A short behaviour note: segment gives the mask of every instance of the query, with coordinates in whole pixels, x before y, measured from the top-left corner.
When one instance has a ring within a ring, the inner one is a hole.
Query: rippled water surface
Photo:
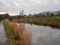
[[[25,25],[25,29],[30,32],[31,32],[32,36],[32,44],[30,45],[60,45],[60,30],[58,29],[54,29],[50,27],[46,26],[40,26],[32,24],[32,25],[26,23]]]

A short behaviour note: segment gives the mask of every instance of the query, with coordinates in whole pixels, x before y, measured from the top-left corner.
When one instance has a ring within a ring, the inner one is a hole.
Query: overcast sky
[[[7,12],[15,14],[18,14],[23,8],[26,14],[33,13],[31,14],[35,13],[38,13],[44,11],[53,11],[60,10],[60,0],[0,0],[0,12]]]

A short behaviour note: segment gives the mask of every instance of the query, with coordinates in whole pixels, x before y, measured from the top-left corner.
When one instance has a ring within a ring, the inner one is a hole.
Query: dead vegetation
[[[60,28],[60,18],[58,19],[57,20],[58,16],[57,18],[55,17],[43,17],[41,18],[23,18],[17,19],[13,19],[14,22],[23,23],[27,23],[39,25],[48,26],[55,28]]]
[[[25,28],[24,24],[19,24],[14,22],[10,22],[10,21],[6,19],[7,20],[5,20],[10,27],[14,35],[14,39],[16,40],[17,45],[30,45],[31,43],[31,33],[27,32],[25,29]]]

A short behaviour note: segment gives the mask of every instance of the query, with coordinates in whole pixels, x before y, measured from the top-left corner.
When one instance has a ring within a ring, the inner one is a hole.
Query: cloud
[[[39,0],[30,0],[37,4],[47,4],[48,2],[47,1]]]
[[[39,0],[30,0],[34,2],[35,3],[39,3],[37,4],[41,3]]]
[[[17,6],[21,5],[17,2],[13,2],[13,4],[15,4]]]
[[[18,14],[23,8],[26,14],[31,13],[38,13],[44,11],[49,11],[60,10],[60,0],[0,0],[0,12],[12,12]]]
[[[60,1],[58,0],[54,0],[55,5],[56,4],[60,4]]]
[[[5,5],[8,6],[10,6],[10,4],[5,0],[0,1]]]

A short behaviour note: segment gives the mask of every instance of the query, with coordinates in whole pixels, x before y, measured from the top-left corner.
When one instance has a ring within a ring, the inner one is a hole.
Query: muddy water
[[[40,26],[32,24],[33,25],[29,24],[26,23],[25,26],[25,30],[29,31],[30,33],[31,31],[32,37],[32,41],[31,45],[60,45],[60,30],[58,29],[54,29],[50,27],[46,26]]]

